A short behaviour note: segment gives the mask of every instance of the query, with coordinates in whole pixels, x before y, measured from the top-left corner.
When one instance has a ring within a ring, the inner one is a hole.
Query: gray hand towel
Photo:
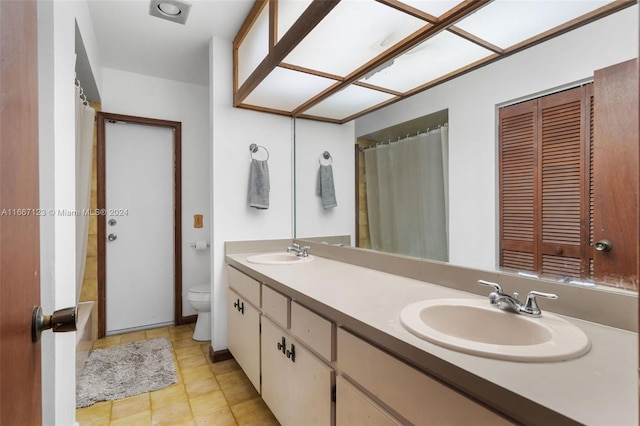
[[[320,165],[317,182],[317,195],[321,196],[322,205],[325,209],[332,208],[337,206],[335,191],[333,174],[331,165]]]
[[[252,159],[250,170],[248,200],[249,206],[259,209],[269,209],[269,197],[270,185],[268,164],[267,161]]]

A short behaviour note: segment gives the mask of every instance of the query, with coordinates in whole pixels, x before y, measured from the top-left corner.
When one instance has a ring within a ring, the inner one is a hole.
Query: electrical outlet
[[[203,228],[203,215],[199,214],[195,214],[194,217],[194,228]]]

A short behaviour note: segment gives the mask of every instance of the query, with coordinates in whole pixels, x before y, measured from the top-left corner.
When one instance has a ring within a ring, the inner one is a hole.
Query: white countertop
[[[425,352],[424,365],[416,365],[429,371],[429,360],[434,357],[519,396],[583,424],[621,426],[638,424],[638,337],[636,333],[571,318],[563,317],[578,326],[586,333],[592,344],[591,350],[581,358],[560,362],[526,363],[497,360],[462,353],[432,344],[411,334],[399,322],[400,311],[408,304],[426,299],[459,297],[464,298],[482,298],[477,295],[316,256],[313,261],[292,265],[268,265],[249,263],[245,259],[251,254],[228,254],[227,262],[246,272],[254,271],[268,284],[278,284],[283,287],[275,289],[285,292],[294,299],[300,298],[302,303],[311,301],[354,320],[353,324],[363,323],[398,343],[394,348],[407,348],[412,355],[396,354],[403,358],[414,360],[413,364],[422,364],[419,358],[416,362],[415,349]],[[467,384],[445,377],[451,384],[465,388]],[[499,407],[500,402],[487,397],[487,401]]]

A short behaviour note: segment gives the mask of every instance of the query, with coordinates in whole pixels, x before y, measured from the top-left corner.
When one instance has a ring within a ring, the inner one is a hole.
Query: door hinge
[[[331,389],[331,400],[332,402],[336,402],[336,385],[333,385]]]

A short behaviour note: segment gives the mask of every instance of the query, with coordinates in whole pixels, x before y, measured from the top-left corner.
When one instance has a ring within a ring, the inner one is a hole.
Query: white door
[[[149,328],[174,323],[174,232],[173,132],[171,128],[119,122],[106,122],[105,126],[106,178],[106,333],[111,334],[125,330]]]

